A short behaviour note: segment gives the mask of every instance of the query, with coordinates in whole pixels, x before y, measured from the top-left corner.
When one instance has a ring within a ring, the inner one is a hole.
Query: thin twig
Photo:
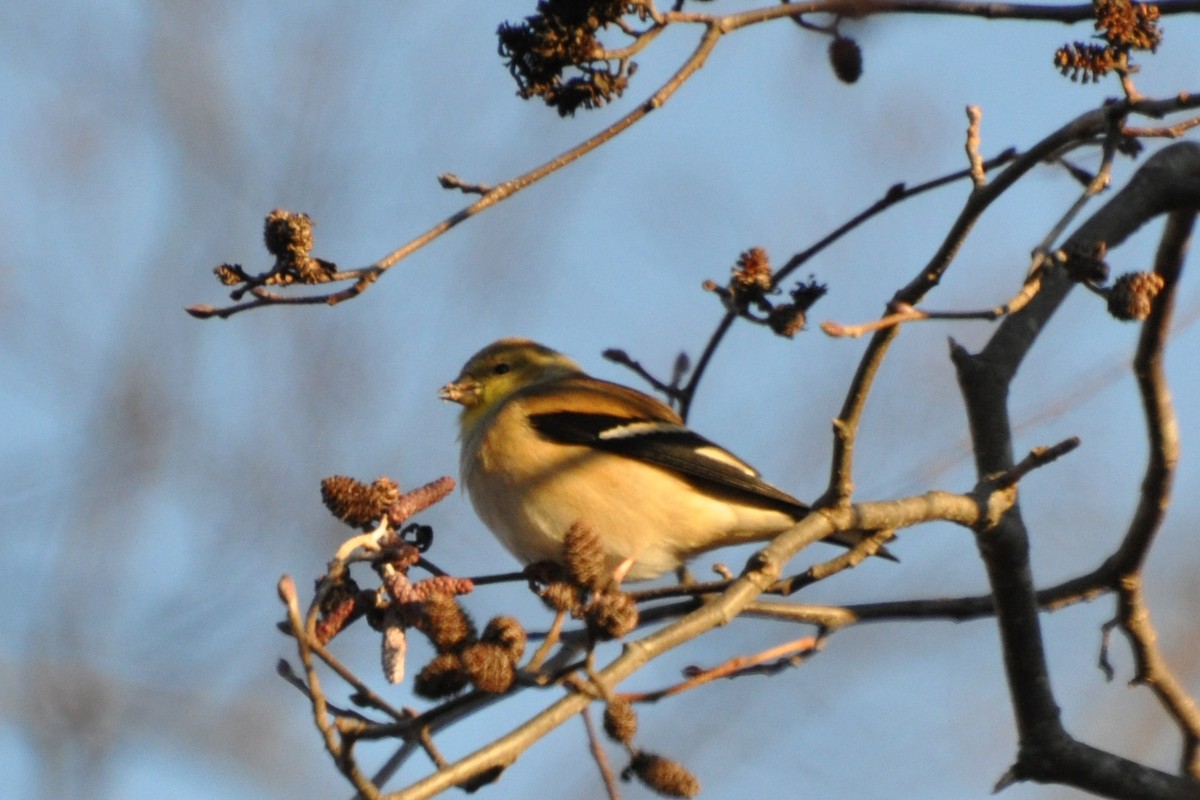
[[[650,113],[665,104],[688,78],[702,66],[726,29],[714,23],[705,25],[705,32],[694,50],[672,77],[665,82],[653,95],[630,112],[596,134],[552,159],[525,173],[488,189],[475,202],[437,223],[431,228],[363,270],[344,273],[347,277],[358,275],[356,283],[348,289],[331,294],[301,297],[283,296],[261,290],[252,291],[257,300],[221,309],[194,306],[191,310],[193,316],[227,318],[236,313],[269,304],[323,304],[333,305],[360,294],[382,274],[405,258],[429,244],[451,229],[575,161],[609,141]]]
[[[840,529],[849,529],[856,524],[867,529],[912,525],[919,519],[946,519],[971,527],[979,521],[981,510],[977,499],[956,495],[934,493],[922,497],[882,504],[862,504],[851,508],[827,510],[823,513],[810,515],[778,537],[752,560],[753,566],[723,593],[677,621],[636,641],[627,641],[620,655],[597,673],[597,680],[605,687],[614,686],[653,659],[736,617],[767,587],[774,583],[787,560],[801,548]],[[406,787],[402,796],[408,800],[427,798],[458,784],[470,776],[511,763],[533,743],[577,714],[592,698],[573,692],[542,711],[442,770]]]
[[[854,567],[870,556],[875,554],[885,543],[894,537],[896,531],[892,528],[872,532],[846,553],[822,563],[815,564],[804,572],[785,581],[779,581],[770,587],[770,593],[787,596],[807,586],[825,579],[840,572]]]
[[[821,645],[821,640],[815,637],[808,636],[770,648],[752,656],[733,658],[713,668],[688,670],[692,674],[685,680],[656,691],[633,693],[622,693],[620,697],[631,702],[653,703],[666,697],[682,693],[722,678],[732,678],[764,672],[772,673],[796,664],[815,653]]]
[[[1074,450],[1080,445],[1081,441],[1078,437],[1070,437],[1054,445],[1033,448],[1022,461],[1011,468],[993,478],[993,483],[1000,488],[1007,488],[1015,485],[1029,473],[1051,463]]]
[[[987,178],[980,152],[981,138],[980,131],[982,115],[982,111],[979,106],[970,105],[966,109],[968,124],[965,146],[969,164],[969,173],[973,184],[976,189],[982,189],[986,184]]]
[[[910,322],[930,320],[974,320],[993,321],[1007,313],[1007,305],[990,309],[959,311],[930,311],[919,309],[904,303],[895,305],[895,310],[876,320],[852,325],[846,325],[830,321],[822,322],[820,326],[823,332],[832,337],[839,338],[857,338],[869,333]]]
[[[972,192],[937,251],[922,270],[892,298],[892,308],[901,303],[914,306],[939,282],[976,222],[987,208],[1019,179],[1049,156],[1070,143],[1101,135],[1110,129],[1112,119],[1123,117],[1127,109],[1116,104],[1086,112],[1043,139],[999,172],[987,185]],[[853,457],[856,434],[874,378],[899,328],[891,326],[873,334],[847,392],[843,407],[834,424],[833,454],[828,489],[817,505],[836,505],[848,502],[853,490]]]
[[[529,580],[527,572],[523,571],[501,573],[479,576],[473,576],[467,579],[471,581],[475,586],[479,586],[495,584],[519,582],[526,582]]]
[[[537,672],[542,666],[550,652],[557,643],[567,614],[566,610],[558,609],[549,631],[538,649],[531,657],[525,668],[528,672]]]
[[[340,736],[330,720],[325,697],[313,662],[311,644],[316,640],[311,635],[312,625],[302,620],[294,582],[285,575],[278,584],[279,594],[285,605],[289,624],[298,646],[299,655],[305,674],[305,681],[310,693],[313,722],[321,733],[327,750],[340,770],[357,790],[369,800],[377,800],[380,792],[359,769],[342,744]]]
[[[804,250],[792,256],[776,273],[773,279],[774,286],[780,286],[788,277],[818,254],[855,229],[894,205],[921,194],[969,177],[969,170],[959,170],[910,187],[903,183],[893,184],[880,199]],[[713,331],[687,384],[678,392],[681,416],[686,420],[700,381],[712,357],[737,317],[735,312],[727,311]],[[983,164],[989,169],[1001,166],[1013,160],[1017,155],[1015,149],[1009,148]]]
[[[1078,22],[1094,17],[1090,4],[1059,6],[1000,3],[973,3],[962,0],[874,0],[868,8],[849,0],[825,0],[756,9],[724,16],[675,11],[656,15],[655,26],[642,35],[650,41],[668,24],[699,24],[705,31],[698,45],[669,80],[635,109],[585,141],[525,173],[495,186],[463,183],[454,177],[452,186],[472,192],[482,192],[478,200],[446,218],[371,265],[360,269],[339,271],[329,277],[337,281],[354,280],[353,285],[336,292],[303,296],[282,295],[255,284],[247,289],[254,299],[222,308],[205,305],[189,306],[188,312],[198,318],[227,318],[241,312],[268,305],[334,305],[362,294],[388,269],[466,220],[499,203],[608,142],[666,102],[702,66],[723,34],[783,17],[798,18],[807,13],[847,13],[859,17],[869,14],[929,14],[1037,21]],[[1162,113],[1189,106],[1187,95],[1181,95],[1170,109],[1171,101],[1148,101],[1132,95],[1125,100],[1127,106],[1148,115],[1160,111],[1164,102],[1169,106]],[[1196,3],[1191,0],[1179,0],[1157,5],[1162,14],[1194,12]],[[239,295],[247,291],[245,286],[234,291]],[[639,41],[630,47],[644,47]]]
[[[384,712],[397,721],[401,721],[411,719],[413,715],[397,709],[376,693],[333,655],[325,646],[314,640],[309,640],[308,645],[309,649],[315,654],[345,681],[352,687],[362,703]]]
[[[1191,129],[1200,125],[1200,117],[1195,117],[1169,126],[1149,127],[1125,127],[1120,131],[1124,136],[1140,138],[1178,138]]]
[[[620,794],[616,779],[605,751],[598,735],[590,713],[590,706],[585,705],[580,713],[585,729],[589,745],[589,749],[600,773],[609,800],[620,800]]]
[[[737,316],[734,312],[727,311],[717,325],[710,337],[687,383],[679,392],[679,408],[680,416],[686,421],[700,381],[704,374],[717,348],[730,329]]]

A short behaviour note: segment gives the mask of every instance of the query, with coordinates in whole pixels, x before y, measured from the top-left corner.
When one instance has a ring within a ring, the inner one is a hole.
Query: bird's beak
[[[440,399],[457,403],[469,408],[477,403],[480,395],[478,382],[470,378],[461,378],[445,385],[439,390],[438,395]]]

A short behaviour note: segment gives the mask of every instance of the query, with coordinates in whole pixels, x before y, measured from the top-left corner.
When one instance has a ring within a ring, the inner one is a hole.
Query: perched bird
[[[508,550],[527,564],[545,560],[563,562],[563,538],[575,522],[590,526],[604,546],[606,562],[618,580],[646,580],[678,567],[694,555],[723,546],[770,539],[809,513],[809,506],[762,480],[756,470],[726,450],[691,431],[671,407],[639,391],[588,376],[572,359],[528,339],[508,338],[489,345],[469,359],[458,378],[441,388],[439,396],[460,405],[461,477],[477,514]],[[852,547],[863,535],[847,534],[837,543]]]

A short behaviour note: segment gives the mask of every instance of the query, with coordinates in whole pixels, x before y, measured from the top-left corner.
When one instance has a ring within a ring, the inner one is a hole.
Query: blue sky
[[[491,2],[481,11],[443,3],[111,3],[8,4],[0,14],[0,405],[4,462],[0,661],[0,781],[18,796],[294,798],[349,796],[324,754],[302,698],[273,675],[275,660],[291,651],[272,626],[282,616],[273,586],[283,572],[307,588],[344,534],[319,504],[318,481],[326,475],[392,476],[408,488],[456,471],[455,413],[435,395],[472,352],[500,335],[529,335],[572,355],[598,376],[637,381],[598,353],[619,346],[663,375],[681,348],[696,356],[721,312],[700,282],[723,279],[740,251],[762,245],[779,264],[903,181],[914,183],[963,167],[964,106],[982,106],[984,154],[1028,146],[1117,89],[1068,83],[1049,66],[1054,48],[1088,28],[899,16],[845,24],[864,47],[865,75],[854,87],[839,84],[825,64],[826,41],[784,22],[731,34],[669,104],[595,153],[455,230],[395,268],[361,298],[336,308],[267,309],[222,321],[196,322],[182,307],[225,299],[209,270],[224,260],[265,269],[260,220],[275,206],[310,213],[316,221],[316,254],[350,268],[372,262],[466,204],[434,181],[443,171],[488,184],[516,176],[599,130],[652,92],[696,42],[696,30],[668,31],[642,59],[626,99],[565,121],[535,102],[521,102],[495,51],[495,26],[533,12],[533,3]],[[840,633],[821,656],[782,676],[727,682],[642,712],[642,746],[683,759],[711,796],[984,798],[1013,758],[1014,739],[993,624],[870,625]],[[1011,400],[1022,449],[1079,434],[1084,448],[1022,485],[1039,584],[1090,570],[1121,533],[1134,503],[1144,455],[1137,398],[1127,370],[1137,328],[1112,322],[1092,297],[1069,299],[1022,371]],[[743,324],[718,353],[690,421],[802,498],[820,493],[828,472],[829,429],[864,343],[807,332],[789,343]],[[973,485],[963,416],[945,338],[977,348],[990,332],[986,323],[912,325],[894,346],[865,419],[856,481],[862,500]],[[1128,654],[1117,645],[1118,680],[1108,685],[1094,665],[1108,600],[1044,617],[1054,679],[1069,727],[1090,742],[1173,769],[1178,739],[1145,690],[1127,689]],[[1185,272],[1178,331],[1168,358],[1185,444],[1173,511],[1149,566],[1150,596],[1164,645],[1190,687],[1200,690],[1194,647],[1197,467],[1189,458],[1200,430],[1195,320],[1200,300]],[[935,250],[968,188],[960,184],[906,203],[830,249],[807,269],[830,286],[813,319],[870,320]],[[991,307],[1016,290],[1035,246],[1078,192],[1063,172],[1044,168],[999,202],[972,235],[929,305],[938,308]],[[806,602],[850,602],[980,591],[983,571],[965,532],[937,526],[907,532],[896,546],[902,565],[870,563],[806,594]],[[528,752],[492,795],[526,797],[553,769],[565,796],[596,797],[600,788],[575,723]],[[437,530],[437,563],[467,575],[513,567],[457,493],[423,518]],[[639,674],[630,688],[662,686],[689,663],[710,664],[803,634],[777,622],[743,621]],[[1197,90],[1196,19],[1167,18],[1165,43],[1136,81],[1147,95]],[[463,754],[550,700],[533,692],[440,739],[447,754]],[[533,628],[548,621],[521,590],[490,588],[467,599],[477,618],[517,608]],[[348,661],[377,684],[377,644],[365,627],[338,641]],[[1112,256],[1115,272],[1145,268],[1155,247],[1156,223]],[[1069,797],[1068,790],[1017,785],[1008,798]],[[736,568],[746,553],[720,554]],[[1117,186],[1134,166],[1118,163]]]

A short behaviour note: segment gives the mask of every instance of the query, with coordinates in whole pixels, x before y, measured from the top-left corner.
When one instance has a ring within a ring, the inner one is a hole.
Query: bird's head
[[[528,339],[518,338],[506,338],[488,345],[470,358],[457,378],[440,389],[439,398],[463,405],[461,424],[467,430],[489,411],[518,390],[567,375],[581,374],[581,368],[567,356]]]

